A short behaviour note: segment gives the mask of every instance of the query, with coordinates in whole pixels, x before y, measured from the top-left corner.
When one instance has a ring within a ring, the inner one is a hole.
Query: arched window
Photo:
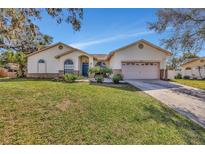
[[[37,67],[38,73],[46,73],[46,64],[45,60],[41,59],[39,60],[38,61]]]
[[[46,62],[42,59],[41,59],[37,62],[40,63],[44,63]]]
[[[72,60],[68,59],[64,62],[64,74],[73,73],[74,71],[74,65]]]

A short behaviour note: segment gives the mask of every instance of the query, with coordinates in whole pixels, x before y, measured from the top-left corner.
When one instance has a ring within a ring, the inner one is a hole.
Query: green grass
[[[186,85],[197,88],[205,90],[205,80],[194,80],[180,79],[176,79],[172,80],[172,81]]]
[[[47,80],[28,80],[21,79],[17,80],[2,80],[0,83],[0,144],[205,144],[205,130],[196,124],[172,110],[166,107],[151,97],[126,84],[117,86],[91,85],[87,83],[68,83],[54,82]]]

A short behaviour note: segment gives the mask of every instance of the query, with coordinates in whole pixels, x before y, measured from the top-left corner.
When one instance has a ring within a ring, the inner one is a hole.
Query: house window
[[[74,73],[74,64],[72,60],[68,59],[64,62],[64,74],[67,74]]]
[[[105,62],[100,61],[98,62],[97,62],[95,66],[104,67],[106,66]]]
[[[192,70],[190,69],[192,68],[189,67],[185,68],[185,70]]]
[[[42,59],[41,59],[37,62],[40,63],[44,63],[46,62]]]
[[[143,44],[139,44],[138,47],[139,49],[143,49],[144,47],[144,45]]]
[[[60,45],[57,47],[61,50],[64,48],[62,47],[64,46]]]

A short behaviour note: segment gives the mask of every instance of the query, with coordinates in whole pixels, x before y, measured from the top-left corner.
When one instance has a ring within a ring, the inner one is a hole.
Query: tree
[[[13,51],[9,50],[6,51],[0,54],[0,63],[1,65],[5,65],[9,63],[14,63],[15,61],[15,55]]]
[[[17,76],[19,77],[23,77],[25,76],[26,60],[26,55],[22,52],[17,52],[15,53],[14,51],[8,50],[0,54],[0,64],[4,66],[2,67],[9,67],[6,65],[10,63],[14,63],[18,64],[18,69]]]
[[[188,52],[194,54],[195,54],[201,50],[204,49],[205,39],[205,9],[190,9],[186,8],[188,9],[162,9],[158,10],[156,14],[157,18],[157,22],[148,23],[148,29],[153,30],[158,33],[162,33],[166,31],[166,30],[170,30],[170,35],[167,37],[161,40],[162,44],[166,47],[165,48],[169,49],[173,52],[177,52],[181,51],[183,53]]]
[[[52,37],[45,34],[41,33],[39,27],[32,21],[37,20],[41,20],[42,18],[42,14],[45,12],[54,19],[55,19],[58,24],[65,22],[72,25],[72,28],[76,31],[80,30],[81,26],[81,22],[83,17],[83,10],[81,9],[68,9],[50,8],[46,9],[30,8],[8,8],[6,9],[0,9],[0,49],[12,49],[18,52],[19,51],[26,53],[35,51],[39,45],[43,45],[50,44],[52,41]]]
[[[186,52],[185,54],[184,52],[182,56],[178,56],[178,57],[175,55],[173,55],[173,56],[169,58],[168,63],[168,69],[170,70],[177,69],[181,66],[180,65],[184,63],[187,59],[197,58],[199,57],[195,54],[190,53]]]
[[[183,62],[185,60],[187,59],[198,58],[200,57],[195,54],[189,53],[191,52],[187,52],[186,53],[185,52],[181,58]]]
[[[203,67],[199,66],[197,68],[201,79],[202,79],[201,68]]]
[[[170,70],[177,70],[179,67],[181,63],[180,58],[176,57],[177,56],[173,56],[169,58],[167,64],[167,69]]]
[[[26,55],[22,52],[17,52],[15,55],[15,61],[19,66],[17,74],[18,77],[25,77],[25,73],[26,69],[25,71],[26,67]]]

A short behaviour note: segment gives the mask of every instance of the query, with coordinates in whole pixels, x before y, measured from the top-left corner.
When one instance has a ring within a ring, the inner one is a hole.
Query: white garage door
[[[160,72],[159,67],[159,63],[153,62],[123,62],[122,65],[122,72],[124,79],[159,79],[159,74]]]

